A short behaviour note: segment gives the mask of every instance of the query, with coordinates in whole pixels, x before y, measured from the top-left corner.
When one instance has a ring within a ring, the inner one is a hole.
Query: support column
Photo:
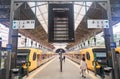
[[[11,0],[11,4],[10,15],[10,20],[9,33],[8,44],[12,45],[12,48],[9,52],[8,50],[8,54],[5,66],[6,70],[6,79],[10,79],[10,70],[16,67],[16,62],[17,50],[18,36],[18,30],[14,29],[12,29],[13,22],[14,16],[14,0]],[[11,60],[12,60],[12,61],[11,62]]]
[[[109,28],[107,29],[108,28],[104,29],[105,43],[105,44],[107,51],[108,61],[108,65],[111,66],[112,66],[113,70],[112,71],[113,75],[112,79],[119,79],[118,76],[118,67],[116,66],[118,66],[116,58],[116,56],[114,48],[112,48],[110,47],[110,43],[114,42],[113,35],[113,30],[112,26],[111,22],[112,24],[111,15],[111,11],[110,4],[110,0],[108,0],[107,3],[107,12],[109,23]],[[112,63],[111,64],[111,62],[112,62]]]
[[[2,45],[2,38],[0,36],[0,70],[1,68],[1,57]]]
[[[60,72],[62,72],[62,52],[60,52]]]

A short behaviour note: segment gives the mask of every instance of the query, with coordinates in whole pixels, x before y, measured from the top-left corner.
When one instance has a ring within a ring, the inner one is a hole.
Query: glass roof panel
[[[31,8],[35,6],[35,3],[33,2],[28,2],[28,3]]]
[[[84,8],[83,6],[80,12],[80,14],[84,16],[86,12],[85,10],[85,6]]]
[[[42,19],[42,16],[40,15],[37,16],[38,19]]]
[[[42,15],[41,14],[38,7],[36,7],[36,16],[38,15]]]
[[[87,2],[88,3],[86,3],[88,7],[89,5],[89,8],[92,4],[92,2]]]
[[[40,6],[47,5],[49,3],[47,2],[37,2],[37,5]]]
[[[35,2],[37,3],[33,2],[28,2],[29,5],[34,13],[35,13],[35,3],[36,5],[36,15],[41,24],[47,33],[48,31],[48,2]],[[87,3],[85,4],[86,3],[84,2],[74,2],[74,18],[75,22],[74,20],[75,24],[75,31],[76,29],[80,23],[84,16],[86,12],[89,8],[91,6],[92,2],[86,2]],[[85,5],[86,5],[86,9],[85,6]]]
[[[34,14],[35,12],[35,8],[31,8],[33,12]]]
[[[48,13],[44,13],[43,16],[46,18],[48,18],[48,14],[47,16]]]

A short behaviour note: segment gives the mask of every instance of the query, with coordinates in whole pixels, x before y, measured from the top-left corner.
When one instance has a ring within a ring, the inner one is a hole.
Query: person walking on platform
[[[87,69],[87,62],[86,64],[85,59],[84,56],[80,62],[80,72],[82,75],[82,77],[86,78],[86,76],[85,72]]]
[[[63,59],[65,63],[65,56],[63,56]]]

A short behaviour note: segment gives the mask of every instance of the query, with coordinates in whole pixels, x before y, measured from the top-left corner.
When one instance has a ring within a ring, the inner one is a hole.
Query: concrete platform
[[[63,60],[63,70],[64,71],[60,72],[60,66],[59,57],[58,56],[56,57],[44,65],[40,67],[34,71],[30,73],[28,77],[24,77],[23,79],[100,79],[98,78],[91,73],[92,72],[87,73],[87,74],[86,78],[82,78],[79,71],[79,65],[66,58],[66,59],[65,63]]]

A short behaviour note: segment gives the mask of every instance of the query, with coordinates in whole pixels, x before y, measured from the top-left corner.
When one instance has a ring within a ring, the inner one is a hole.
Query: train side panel
[[[29,55],[29,60],[31,64],[29,67],[29,71],[30,71],[36,68],[37,66],[37,50],[35,49],[31,49],[31,51]]]

